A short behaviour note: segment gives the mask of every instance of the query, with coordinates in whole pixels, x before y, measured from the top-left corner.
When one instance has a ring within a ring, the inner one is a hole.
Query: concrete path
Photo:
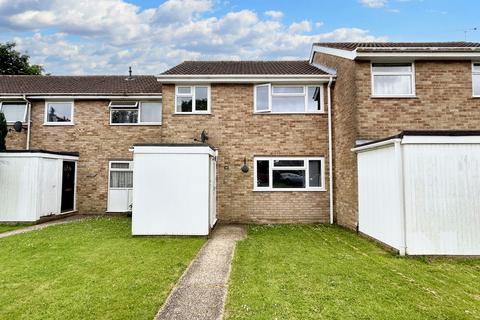
[[[245,230],[243,226],[237,225],[217,225],[211,237],[200,251],[189,267],[179,281],[170,294],[165,303],[156,316],[156,320],[162,320],[166,319],[171,320],[179,319],[183,320],[204,319],[222,319],[227,292],[232,260],[236,241],[243,239],[245,236]]]
[[[0,233],[0,238],[3,238],[14,235],[28,232],[38,230],[40,230],[53,225],[57,225],[69,223],[85,218],[83,216],[79,216],[73,215],[75,216],[70,216],[62,219],[56,220],[51,221],[35,225],[23,227],[18,229],[13,230]]]

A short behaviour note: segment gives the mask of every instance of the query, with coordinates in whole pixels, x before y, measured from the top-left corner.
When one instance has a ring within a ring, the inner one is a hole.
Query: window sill
[[[43,126],[73,126],[76,125],[72,122],[64,123],[60,123],[61,122],[57,123],[43,123]]]
[[[184,116],[201,115],[212,115],[212,113],[210,112],[176,112],[172,114],[175,116],[179,115],[180,116]]]
[[[417,99],[419,98],[415,95],[411,95],[395,96],[383,96],[377,95],[373,96],[373,95],[369,97],[372,99]]]
[[[321,112],[253,112],[254,115],[325,115],[328,113],[324,111]]]
[[[474,95],[473,94],[472,99],[480,99],[480,95]]]
[[[113,126],[160,126],[163,124],[161,123],[111,123],[108,125]]]
[[[325,192],[326,190],[325,188],[311,189],[301,189],[293,188],[275,189],[255,189],[255,188],[251,191],[258,192]]]

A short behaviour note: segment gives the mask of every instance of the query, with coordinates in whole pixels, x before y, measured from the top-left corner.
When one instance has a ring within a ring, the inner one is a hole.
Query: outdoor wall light
[[[247,173],[249,170],[249,168],[246,162],[246,156],[244,159],[244,162],[241,168],[241,170],[243,173]]]

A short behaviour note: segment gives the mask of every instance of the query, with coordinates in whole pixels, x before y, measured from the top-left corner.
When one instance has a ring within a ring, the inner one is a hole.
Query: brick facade
[[[74,114],[75,126],[43,126],[44,101],[33,102],[32,109],[31,149],[39,148],[57,151],[78,151],[81,155],[78,163],[77,192],[77,208],[82,213],[105,213],[107,206],[108,180],[108,160],[132,160],[132,153],[128,150],[134,143],[192,143],[195,138],[199,138],[202,130],[206,129],[210,137],[209,142],[220,150],[217,167],[217,215],[220,220],[236,222],[281,223],[311,223],[328,221],[328,192],[253,192],[253,159],[254,155],[269,156],[324,156],[326,166],[328,159],[327,114],[296,114],[282,115],[253,113],[253,85],[211,84],[211,115],[182,115],[174,114],[174,85],[163,86],[163,120],[161,126],[109,126],[109,101],[103,100],[90,101],[80,100],[75,101]],[[240,169],[245,158],[250,169],[248,173],[243,173]],[[328,167],[324,183],[328,186]]]

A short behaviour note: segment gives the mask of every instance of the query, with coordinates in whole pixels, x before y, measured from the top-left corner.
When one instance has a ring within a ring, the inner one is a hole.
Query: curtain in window
[[[110,188],[132,188],[133,186],[133,172],[131,171],[111,171],[110,174]]]

